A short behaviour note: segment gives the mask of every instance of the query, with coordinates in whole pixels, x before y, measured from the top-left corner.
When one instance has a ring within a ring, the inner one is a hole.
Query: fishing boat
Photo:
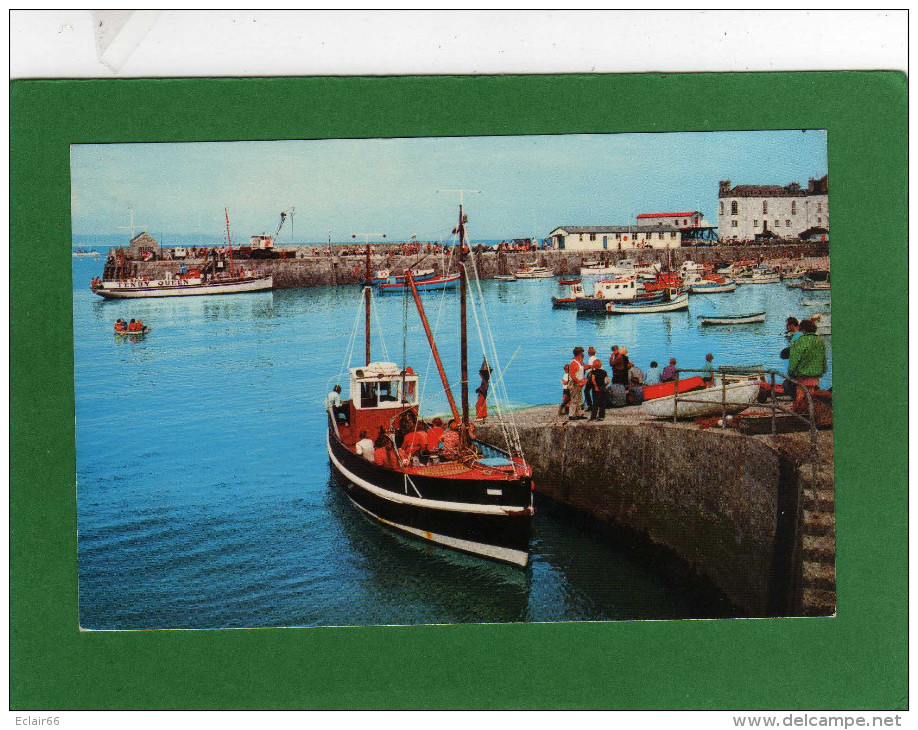
[[[736,413],[746,409],[756,400],[760,389],[760,380],[743,380],[724,384],[716,383],[711,387],[690,392],[676,400],[676,395],[644,402],[642,409],[648,416],[673,419],[675,413],[677,418],[695,418],[723,413]]]
[[[454,275],[437,276],[421,281],[415,282],[416,287],[420,292],[431,291],[437,291],[459,287],[460,274],[452,274]],[[398,293],[402,293],[407,292],[410,288],[406,280],[400,282],[380,284],[378,288],[381,294]]]
[[[439,452],[428,457],[423,452],[410,456],[396,450],[397,434],[411,434],[419,420],[419,378],[408,366],[372,360],[370,351],[371,287],[365,287],[365,364],[347,369],[350,397],[337,409],[346,411],[347,423],[339,422],[335,407],[328,407],[327,449],[334,479],[350,502],[362,513],[384,525],[411,536],[463,552],[518,566],[528,564],[531,517],[533,513],[532,471],[519,452],[514,454],[474,440],[469,415],[467,359],[466,306],[467,274],[465,263],[459,262],[460,298],[461,408],[457,406],[420,298],[420,285],[409,275],[406,282],[415,304],[454,419],[459,428],[455,453]],[[380,459],[375,453],[372,461],[358,453],[358,442],[362,432],[386,442]],[[460,204],[458,232],[461,252],[465,242],[465,218]],[[369,247],[366,266],[369,275]]]
[[[554,278],[554,273],[550,269],[539,266],[523,267],[516,271],[515,275],[517,279],[531,279]]]
[[[116,250],[115,279],[94,279],[91,289],[94,293],[106,299],[124,299],[221,295],[264,291],[273,289],[273,276],[259,274],[253,269],[236,269],[233,258],[228,213],[225,208],[227,245],[229,260],[229,273],[217,271],[217,260],[206,264],[203,269],[191,269],[184,273],[168,272],[162,279],[151,279],[146,276],[125,277],[126,265],[122,249]]]
[[[702,315],[698,317],[702,325],[706,326],[711,325],[731,325],[755,323],[760,323],[765,321],[766,311],[745,314],[725,315],[721,314],[715,315]]]
[[[580,280],[574,280],[569,285],[569,290],[566,296],[558,297],[552,296],[552,304],[553,308],[573,309],[577,309],[577,301],[578,295],[582,295],[583,288]]]
[[[584,291],[582,283],[571,286],[571,292],[575,299],[575,306],[578,311],[589,312],[605,312],[607,304],[611,301],[616,302],[633,301],[643,297],[648,300],[653,299],[662,299],[662,294],[647,296],[643,288],[634,277],[597,281],[593,286],[593,294],[587,295]]]
[[[665,296],[659,300],[620,302],[610,302],[605,306],[608,313],[617,315],[628,314],[655,313],[677,311],[688,309],[689,297],[686,292],[672,296]]]
[[[826,291],[830,290],[830,271],[817,270],[808,272],[804,279],[803,284],[801,288],[805,291]]]
[[[683,277],[676,273],[670,272],[658,272],[653,281],[643,283],[644,290],[648,293],[660,293],[673,290],[681,290],[685,285],[685,281]]]

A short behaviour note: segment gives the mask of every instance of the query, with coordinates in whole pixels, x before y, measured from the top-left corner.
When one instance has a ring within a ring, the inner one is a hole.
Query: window
[[[738,223],[736,220],[732,220],[734,221],[731,221],[731,227],[735,228],[738,227]]]
[[[786,227],[790,227],[791,225],[791,221],[786,219],[785,224]]]
[[[762,210],[763,214],[767,214],[768,212],[768,205],[767,200],[763,200],[762,206]]]
[[[821,217],[817,217],[817,223],[820,224],[821,224]]]
[[[753,227],[757,227],[758,225],[758,220],[756,219],[754,219],[753,223]]]
[[[676,237],[676,232],[671,232],[670,235],[671,239],[675,239]],[[736,221],[733,221],[734,225],[736,224]]]
[[[738,202],[734,200],[734,201],[731,202],[731,215],[737,215],[738,213]]]
[[[791,213],[792,215],[796,215],[796,201],[791,201]]]
[[[720,201],[719,208],[719,212],[721,216],[724,215],[724,206],[723,201]]]
[[[591,233],[590,235],[589,233],[589,240],[592,241],[596,241],[596,235],[595,233]]]
[[[604,235],[602,241],[603,249],[607,249],[608,239],[608,237]]]
[[[774,219],[774,227],[776,228],[780,226],[780,221],[776,219],[775,221]]]
[[[579,235],[579,240],[582,241],[583,241],[584,235],[585,234],[581,233]]]
[[[377,383],[373,382],[360,382],[361,408],[373,408],[377,407]]]
[[[823,203],[819,202],[817,204],[817,212],[822,212],[822,204]]]

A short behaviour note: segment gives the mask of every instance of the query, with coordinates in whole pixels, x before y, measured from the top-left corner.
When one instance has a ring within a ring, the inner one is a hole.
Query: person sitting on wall
[[[650,366],[644,375],[644,384],[648,386],[653,385],[658,385],[661,381],[661,371],[656,361],[651,361]]]
[[[668,365],[663,370],[660,377],[660,382],[672,382],[676,377],[676,358],[671,358]]]

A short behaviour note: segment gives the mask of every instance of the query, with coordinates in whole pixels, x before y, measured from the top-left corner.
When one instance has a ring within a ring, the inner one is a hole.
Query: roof
[[[646,213],[637,215],[637,219],[647,218],[670,217],[690,217],[696,215],[704,215],[699,211],[688,211],[686,212],[658,213]]]
[[[612,233],[677,232],[682,229],[666,225],[640,226],[629,226],[562,226],[555,228],[552,232],[564,231],[569,234],[580,233]]]

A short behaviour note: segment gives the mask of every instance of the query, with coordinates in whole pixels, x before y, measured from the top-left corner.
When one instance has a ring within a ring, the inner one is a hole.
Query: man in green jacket
[[[827,357],[825,343],[816,334],[816,325],[808,319],[800,323],[799,329],[802,334],[790,347],[788,375],[801,385],[805,387],[812,393],[819,385],[819,380],[827,371]],[[801,411],[806,410],[805,395],[802,388],[797,388],[794,410]]]

